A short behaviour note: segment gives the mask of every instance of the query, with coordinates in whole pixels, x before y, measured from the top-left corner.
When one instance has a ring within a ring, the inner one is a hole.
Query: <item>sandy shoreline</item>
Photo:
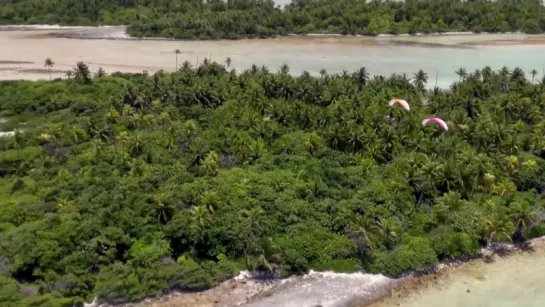
[[[498,270],[495,266],[508,262],[521,262],[518,260],[523,259],[528,262],[532,261],[530,257],[536,257],[544,259],[541,255],[545,255],[545,237],[540,237],[527,241],[528,245],[517,247],[511,244],[502,244],[497,246],[497,250],[492,250],[488,248],[481,249],[474,259],[466,260],[456,260],[445,263],[441,263],[432,268],[429,273],[423,275],[417,274],[405,277],[394,288],[393,286],[387,295],[362,302],[356,303],[350,306],[367,307],[414,306],[427,306],[427,296],[434,292],[445,291],[450,291],[456,286],[464,288],[464,294],[468,294],[477,289],[481,285],[472,283],[461,279],[476,279],[481,283],[490,278],[486,275],[491,275],[487,270],[493,271]],[[441,294],[434,293],[440,298]],[[532,267],[525,266],[529,269]]]

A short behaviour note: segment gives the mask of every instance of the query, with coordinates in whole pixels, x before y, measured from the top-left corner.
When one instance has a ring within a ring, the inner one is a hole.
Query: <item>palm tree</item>
[[[400,225],[395,219],[390,217],[391,218],[386,218],[379,221],[376,225],[378,231],[385,239],[388,247],[392,247],[399,241],[400,237]]]
[[[503,178],[503,179],[498,182],[497,184],[493,184],[491,188],[493,193],[505,199],[506,199],[515,192],[516,192],[516,185],[508,179]]]
[[[511,78],[513,81],[524,82],[526,81],[525,74],[523,70],[521,68],[517,67],[515,68],[514,68],[511,74]]]
[[[187,70],[191,68],[192,66],[190,62],[186,60],[186,62],[185,60],[182,64],[182,69]]]
[[[65,73],[66,77],[67,75],[68,80],[70,80],[72,75],[73,75],[73,71],[71,70],[67,71]]]
[[[175,65],[176,69],[174,70],[178,70],[178,55],[182,53],[181,52],[179,49],[176,49],[174,53],[175,53],[176,61],[176,67]]]
[[[288,74],[289,72],[289,66],[286,64],[282,64],[279,70],[280,73],[283,74]]]
[[[106,114],[106,119],[108,123],[113,124],[117,123],[119,121],[120,117],[119,112],[114,108],[110,108],[108,112]]]
[[[327,74],[327,70],[322,68],[319,72],[321,77],[324,78],[325,78],[325,77]]]
[[[77,80],[83,83],[90,83],[91,79],[91,73],[89,68],[88,65],[81,61],[77,63],[77,64],[73,71],[75,78],[75,80]]]
[[[423,92],[425,90],[425,86],[427,83],[428,79],[428,75],[421,69],[414,75],[414,79],[413,83],[417,88],[420,92]]]
[[[529,227],[533,224],[536,218],[536,213],[528,202],[515,202],[509,205],[509,216],[514,222],[517,231],[521,234]]]
[[[484,225],[488,238],[488,242],[500,241],[504,240],[511,241],[511,235],[515,231],[515,227],[513,223],[504,215],[499,213],[493,213],[488,219],[484,221]]]
[[[532,69],[530,73],[531,73],[532,77],[532,84],[534,83],[534,79],[537,74],[538,76],[538,73],[536,69]]]
[[[282,263],[281,250],[274,243],[271,238],[262,238],[260,242],[258,249],[258,253],[259,257],[255,266],[254,269],[259,270],[264,270],[270,272],[274,271],[270,263]]]
[[[215,210],[218,206],[220,201],[218,195],[214,192],[205,192],[201,198],[200,201],[200,205],[205,206],[210,213],[211,214],[213,214]]]
[[[355,215],[352,222],[349,225],[350,232],[352,236],[355,236],[357,242],[360,247],[360,252],[364,253],[366,251],[364,249],[368,249],[372,247],[373,243],[371,239],[372,233],[373,235],[374,224],[372,219],[365,215]]]
[[[217,172],[219,159],[218,154],[214,151],[212,151],[207,154],[206,155],[202,163],[202,165],[208,174],[213,175],[215,175]]]
[[[51,58],[46,58],[44,65],[44,67],[48,67],[49,74],[50,76],[50,81],[52,78],[51,73],[51,69],[54,65],[55,64]]]
[[[465,68],[461,67],[455,72],[459,77],[459,81],[460,81],[464,80],[467,76],[468,74]]]
[[[119,142],[121,144],[122,150],[122,154],[124,160],[125,158],[126,149],[131,142],[131,138],[127,132],[126,131],[122,131],[116,138]]]
[[[164,193],[162,193],[154,196],[154,214],[156,219],[163,224],[168,222],[172,217],[174,213],[174,208],[172,205],[171,197]]]
[[[261,225],[261,221],[263,217],[264,213],[264,210],[259,207],[255,207],[250,210],[243,210],[239,213],[245,222],[247,228],[251,231],[253,235],[260,236],[262,230]]]
[[[501,76],[505,77],[509,75],[510,75],[510,70],[507,68],[509,67],[503,66],[500,70],[499,72]]]
[[[106,74],[106,72],[102,69],[104,68],[99,68],[95,75],[96,78],[101,78],[105,76]]]
[[[84,134],[85,134],[83,130],[80,127],[76,126],[72,126],[69,131],[70,141],[71,142],[73,147],[75,148],[78,144],[79,145],[82,138],[85,138]]]
[[[457,212],[461,209],[464,203],[461,199],[460,193],[450,191],[439,198],[437,204],[433,208],[434,213],[436,214],[439,220],[444,222],[451,219],[454,215]]]
[[[202,206],[194,206],[191,210],[191,214],[193,221],[197,224],[197,228],[202,230],[208,223],[210,220],[210,214],[206,207]]]
[[[232,61],[230,57],[227,57],[225,61],[227,68],[230,68]]]
[[[359,90],[361,90],[366,84],[369,79],[369,74],[366,68],[365,67],[361,67],[354,73],[354,77],[358,85]]]

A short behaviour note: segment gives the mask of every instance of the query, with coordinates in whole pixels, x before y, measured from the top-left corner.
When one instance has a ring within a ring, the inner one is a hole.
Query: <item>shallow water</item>
[[[411,307],[516,307],[545,307],[545,291],[542,287],[545,283],[545,249],[541,248],[532,253],[517,254],[504,258],[496,257],[494,262],[489,264],[481,260],[468,263],[448,274],[418,287],[408,295],[394,292],[393,297],[383,302],[371,305],[374,307],[388,307],[392,306]]]
[[[526,71],[537,69],[541,73],[545,65],[542,56],[545,52],[545,36],[533,36],[518,34],[494,35],[490,34],[468,35],[377,37],[325,37],[321,36],[297,37],[287,37],[264,40],[214,41],[128,40],[123,27],[90,28],[0,31],[0,79],[49,79],[49,75],[43,64],[46,57],[51,57],[55,63],[52,73],[53,77],[63,77],[63,72],[73,68],[78,61],[85,61],[94,72],[101,67],[109,73],[116,71],[135,72],[164,70],[171,71],[177,66],[174,50],[179,49],[182,53],[178,55],[178,65],[187,60],[194,64],[202,62],[205,57],[222,62],[228,57],[232,58],[233,67],[246,70],[253,64],[266,66],[274,72],[283,64],[289,64],[292,73],[299,74],[305,70],[317,75],[322,67],[331,73],[339,73],[344,70],[353,71],[362,66],[367,67],[371,74],[389,75],[393,73],[406,73],[411,76],[421,68],[429,75],[429,86],[434,86],[436,73],[438,77],[437,86],[446,87],[458,79],[454,72],[458,67],[464,67],[469,71],[488,65],[497,70],[503,66],[520,67]],[[506,40],[515,45],[489,45],[496,40]],[[54,37],[59,35],[81,38],[77,39]],[[9,63],[9,61],[27,62],[31,63]]]

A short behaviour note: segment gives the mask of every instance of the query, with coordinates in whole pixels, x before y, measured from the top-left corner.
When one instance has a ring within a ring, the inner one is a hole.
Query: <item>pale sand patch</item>
[[[545,305],[545,291],[542,291],[542,286],[545,281],[545,241],[542,237],[532,241],[532,251],[512,251],[512,254],[504,256],[494,255],[487,259],[477,259],[462,264],[455,268],[445,268],[441,273],[424,276],[409,281],[402,286],[392,291],[389,296],[384,299],[366,306],[373,307],[388,307],[392,306],[411,307],[459,307],[466,306],[477,307],[494,306],[517,307],[539,307]]]

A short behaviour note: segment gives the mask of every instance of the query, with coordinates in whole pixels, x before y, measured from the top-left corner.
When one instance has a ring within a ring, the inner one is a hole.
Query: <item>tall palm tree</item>
[[[325,78],[325,77],[327,74],[327,70],[323,68],[322,68],[319,73],[321,74],[319,75],[323,78]]]
[[[521,68],[517,67],[515,68],[514,68],[511,74],[511,79],[514,81],[523,82],[521,83],[526,82],[525,74],[523,70]]]
[[[54,65],[55,64],[51,58],[46,58],[44,65],[44,67],[47,67],[49,72],[50,77],[50,81],[52,78],[51,73],[51,69]]]
[[[280,73],[283,74],[288,74],[289,72],[289,66],[286,64],[282,64],[279,70]]]
[[[501,76],[505,77],[509,75],[510,75],[510,71],[508,67],[504,66],[500,69],[500,71],[499,72]]]
[[[536,69],[532,69],[530,73],[531,73],[532,77],[532,84],[534,83],[534,79],[537,74],[538,76],[538,73]]]
[[[455,72],[459,77],[459,81],[461,81],[465,79],[468,75],[467,70],[465,68],[461,67]]]
[[[178,55],[182,53],[181,52],[179,49],[176,49],[174,53],[175,53],[176,61],[176,67],[175,65],[176,69],[174,70],[178,70]]]
[[[425,86],[427,83],[428,79],[428,75],[421,69],[414,75],[414,79],[413,84],[417,87],[420,92],[422,92],[425,90]]]
[[[369,74],[366,68],[367,67],[361,67],[354,73],[354,77],[358,85],[359,90],[361,90],[366,84],[369,79]]]
[[[105,76],[106,74],[106,73],[102,67],[100,67],[96,73],[95,76],[97,78],[101,78]]]
[[[254,269],[261,270],[265,270],[269,272],[273,272],[273,268],[270,263],[278,263],[282,262],[281,251],[274,243],[271,238],[262,238],[258,247],[258,252],[257,250],[259,256],[256,264]]]
[[[76,64],[76,66],[73,71],[75,78],[75,80],[77,80],[83,83],[90,83],[91,81],[91,73],[89,68],[88,65],[81,61]]]
[[[68,80],[70,80],[73,74],[73,71],[71,70],[67,71],[65,73],[66,77],[67,75]]]
[[[230,68],[232,61],[230,57],[227,57],[225,61],[227,68]]]

